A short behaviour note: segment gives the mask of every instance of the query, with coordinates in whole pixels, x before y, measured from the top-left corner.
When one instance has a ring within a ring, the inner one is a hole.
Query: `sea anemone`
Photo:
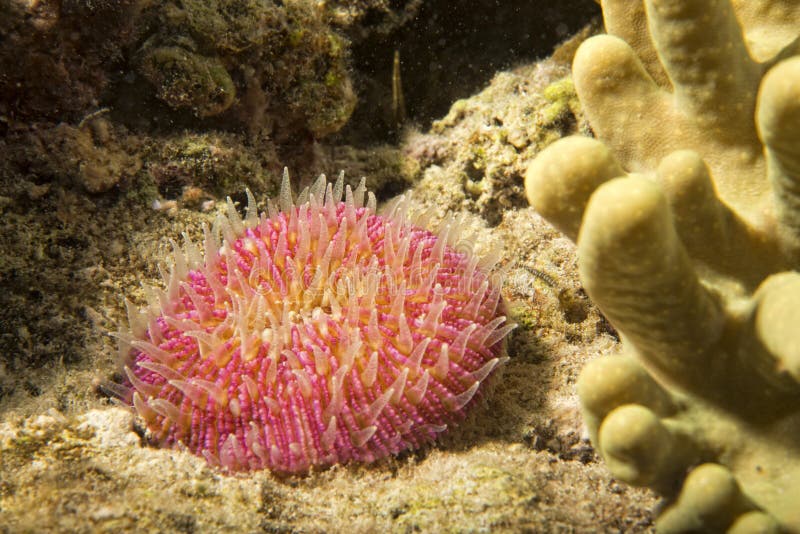
[[[227,215],[219,215],[212,228],[204,227],[204,253],[186,237],[182,248],[173,242],[174,252],[164,275],[167,290],[154,290],[149,308],[141,311],[128,304],[129,328],[121,334],[124,372],[129,382],[122,395],[146,423],[151,441],[163,446],[185,448],[230,471],[265,469],[288,474],[350,461],[368,462],[428,443],[464,417],[485,382],[505,359],[504,338],[515,326],[507,321],[500,292],[502,273],[492,272],[498,254],[480,260],[471,250],[471,239],[458,239],[460,220],[448,219],[437,235],[409,221],[407,198],[402,197],[378,216],[375,198],[361,183],[355,191],[343,187],[342,175],[334,186],[322,176],[294,202],[286,172],[277,206],[268,200],[268,213],[257,214],[251,193],[244,221],[228,198]]]

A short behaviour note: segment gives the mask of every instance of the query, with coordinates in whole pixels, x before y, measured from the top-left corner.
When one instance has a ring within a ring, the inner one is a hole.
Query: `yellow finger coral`
[[[792,57],[800,24],[800,3],[787,1],[649,0],[642,2],[603,1],[607,29],[626,38],[604,35],[586,41],[576,55],[573,72],[576,90],[599,141],[572,137],[552,144],[529,167],[525,185],[530,202],[558,228],[577,241],[581,275],[586,290],[621,333],[623,354],[593,361],[582,373],[578,389],[591,438],[614,475],[632,484],[651,486],[672,499],[656,525],[663,531],[800,532],[800,274],[791,271],[800,267],[800,56]],[[770,14],[783,13],[769,32]]]

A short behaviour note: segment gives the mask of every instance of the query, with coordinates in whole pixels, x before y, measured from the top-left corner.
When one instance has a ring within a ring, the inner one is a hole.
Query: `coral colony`
[[[800,65],[796,39],[800,25],[800,3],[787,1],[759,2],[648,0],[644,2],[603,2],[604,19],[611,35],[592,36],[579,47],[572,67],[576,90],[599,140],[573,137],[557,141],[541,153],[528,169],[525,188],[534,207],[577,243],[581,278],[588,294],[623,335],[623,354],[594,360],[581,374],[578,391],[591,438],[615,477],[632,484],[653,487],[671,499],[655,525],[660,532],[800,532],[800,350],[800,273]]]
[[[148,310],[129,309],[130,332],[122,334],[125,372],[130,383],[126,397],[146,423],[153,440],[161,445],[183,447],[230,471],[263,469],[291,473],[353,460],[368,462],[432,441],[450,425],[462,419],[484,383],[505,359],[504,338],[515,326],[507,321],[500,293],[501,273],[491,274],[497,256],[481,260],[469,250],[469,239],[458,240],[458,221],[445,222],[438,236],[411,223],[406,215],[408,200],[401,197],[384,216],[376,214],[374,196],[362,184],[353,192],[348,185],[342,202],[343,178],[330,185],[323,175],[294,202],[286,174],[277,208],[270,200],[267,214],[257,215],[252,195],[243,221],[229,199],[227,216],[219,216],[211,230],[205,228],[204,253],[187,239],[183,250],[176,248],[164,290],[156,293]]]

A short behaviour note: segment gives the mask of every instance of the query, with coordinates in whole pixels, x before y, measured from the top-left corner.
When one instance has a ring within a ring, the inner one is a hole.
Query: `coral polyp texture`
[[[733,2],[717,0],[649,0],[645,2],[602,1],[606,28],[623,36],[602,35],[586,40],[576,54],[572,71],[578,95],[599,141],[574,137],[558,141],[542,152],[527,170],[526,189],[531,205],[577,243],[581,277],[588,293],[622,335],[623,354],[595,360],[583,371],[577,387],[592,440],[615,476],[632,484],[654,487],[669,499],[656,525],[662,532],[800,532],[800,277],[795,270],[800,266],[800,65],[795,38],[800,34],[800,2]]]
[[[130,389],[126,396],[144,420],[156,444],[186,448],[231,471],[265,469],[291,474],[347,461],[369,462],[431,441],[462,418],[479,397],[479,389],[505,359],[504,337],[515,326],[506,320],[500,289],[503,275],[493,270],[497,254],[481,259],[471,252],[471,240],[459,238],[459,220],[448,220],[438,235],[412,224],[407,215],[407,198],[396,201],[385,215],[375,214],[375,197],[361,186],[343,190],[341,177],[333,186],[322,176],[294,201],[285,175],[278,208],[270,200],[267,214],[257,215],[251,195],[244,221],[229,201],[227,216],[219,216],[212,230],[205,228],[204,253],[188,240],[183,250],[176,248],[165,286],[148,310],[138,311],[129,306],[130,332],[121,334]]]

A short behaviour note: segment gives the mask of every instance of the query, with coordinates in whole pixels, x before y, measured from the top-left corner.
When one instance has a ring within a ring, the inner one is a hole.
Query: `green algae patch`
[[[165,46],[146,50],[141,56],[139,63],[139,71],[155,88],[157,97],[175,109],[187,108],[198,117],[205,117],[217,115],[227,110],[234,102],[236,91],[233,81],[219,58],[204,56],[180,46]]]
[[[547,86],[542,93],[542,96],[550,103],[541,110],[543,124],[552,124],[564,118],[570,114],[575,115],[579,113],[580,105],[576,91],[571,77],[565,77]]]
[[[279,18],[279,9],[274,3],[255,0],[181,0],[179,9],[173,4],[167,4],[171,24],[185,28],[187,34],[196,39],[201,46],[207,49],[215,49],[225,53],[239,53],[262,44],[265,37],[272,29]]]
[[[151,86],[155,97],[177,112],[190,114],[196,119],[217,118],[216,124],[228,130],[244,128],[250,136],[269,135],[278,127],[282,138],[309,133],[317,140],[341,129],[350,117],[357,101],[350,76],[349,41],[332,29],[320,8],[307,2],[272,2],[219,0],[205,1],[191,0],[178,3],[152,4],[143,9],[142,26],[152,28],[144,42],[138,44],[136,70]]]

